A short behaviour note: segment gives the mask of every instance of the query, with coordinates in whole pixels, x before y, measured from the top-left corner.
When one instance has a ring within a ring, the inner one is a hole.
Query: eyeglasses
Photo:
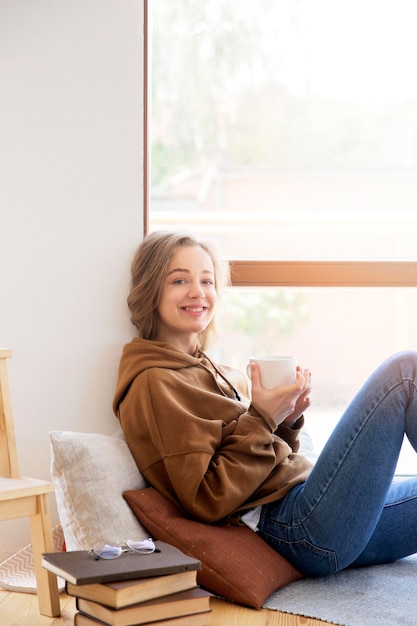
[[[100,559],[114,559],[119,557],[125,553],[138,553],[143,555],[150,554],[158,550],[156,548],[152,539],[148,538],[149,539],[137,540],[127,540],[118,544],[107,542],[96,543],[93,548],[89,551],[88,556],[90,557],[94,556],[96,560]]]

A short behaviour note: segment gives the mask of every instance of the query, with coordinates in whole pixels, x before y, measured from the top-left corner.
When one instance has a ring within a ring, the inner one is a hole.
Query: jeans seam
[[[326,559],[330,567],[330,571],[327,573],[336,573],[339,569],[338,560],[336,552],[319,546],[312,542],[308,538],[304,537],[299,539],[290,540],[277,537],[271,533],[266,531],[262,531],[262,535],[269,544],[276,547],[277,545],[282,548],[287,548],[289,552],[294,552],[294,548],[297,546],[303,547],[312,554]],[[268,540],[269,537],[272,541],[272,544]]]
[[[417,500],[416,496],[415,495],[413,496],[405,497],[401,499],[396,500],[395,502],[387,503],[387,501],[384,505],[384,508],[387,509],[391,507],[394,507],[399,504],[403,504],[407,502],[409,502],[413,500]]]

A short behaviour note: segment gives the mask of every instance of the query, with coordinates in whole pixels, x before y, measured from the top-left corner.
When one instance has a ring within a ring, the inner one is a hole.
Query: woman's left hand
[[[286,418],[283,422],[286,425],[290,427],[294,426],[295,422],[301,417],[306,410],[311,404],[310,393],[312,388],[311,379],[311,372],[306,368],[303,372],[298,365],[297,367],[297,371],[302,372],[305,380],[303,390],[297,400],[295,406],[293,413]]]

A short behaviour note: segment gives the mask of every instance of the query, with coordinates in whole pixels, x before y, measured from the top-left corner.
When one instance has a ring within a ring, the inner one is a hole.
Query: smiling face
[[[176,249],[168,265],[165,277],[163,281],[156,316],[156,322],[157,330],[154,339],[173,344],[188,353],[193,354],[197,346],[198,334],[206,328],[214,316],[217,297],[215,286],[215,275],[213,263],[208,253],[199,246],[181,246]]]

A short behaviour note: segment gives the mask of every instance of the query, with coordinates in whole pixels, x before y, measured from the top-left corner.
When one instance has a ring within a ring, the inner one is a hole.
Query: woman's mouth
[[[184,311],[185,311],[192,314],[199,314],[203,313],[206,309],[208,307],[198,306],[195,306],[191,307],[182,307]]]

